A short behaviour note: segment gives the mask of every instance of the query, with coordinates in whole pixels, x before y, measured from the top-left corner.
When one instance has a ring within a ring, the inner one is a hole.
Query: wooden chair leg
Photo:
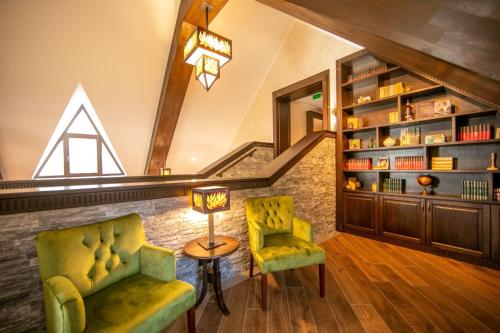
[[[195,306],[194,306],[188,310],[187,313],[187,319],[188,333],[196,333],[196,323]]]
[[[252,253],[250,251],[250,263],[249,274],[250,278],[253,278],[254,260]]]
[[[319,276],[320,292],[320,296],[323,297],[325,296],[325,264],[323,263],[324,264],[319,264]]]
[[[262,274],[261,272],[261,303],[262,309],[263,311],[267,311],[267,274]]]

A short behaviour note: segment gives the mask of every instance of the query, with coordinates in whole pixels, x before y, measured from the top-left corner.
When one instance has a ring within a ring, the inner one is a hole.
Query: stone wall
[[[227,178],[252,177],[260,170],[266,165],[273,160],[274,156],[274,148],[260,147],[256,147],[255,151],[234,164],[222,172],[221,178]],[[209,178],[215,178],[219,177],[220,171],[219,169],[218,171],[213,173]]]
[[[0,216],[0,271],[0,332],[15,332],[42,331],[44,327],[43,296],[38,273],[38,263],[33,242],[35,235],[44,230],[74,226],[91,223],[135,212],[141,215],[148,240],[153,244],[175,250],[177,254],[177,277],[198,286],[200,280],[196,262],[181,255],[183,244],[193,238],[207,234],[207,217],[191,210],[188,196],[154,200],[38,212]],[[280,194],[292,195],[295,199],[297,215],[314,223],[314,235],[317,240],[335,231],[335,147],[333,138],[326,138],[311,151],[272,186],[267,188],[236,191],[231,192],[231,210],[216,214],[216,233],[231,235],[240,240],[241,245],[238,251],[221,262],[223,279],[227,281],[248,269],[248,240],[243,201],[246,197]]]
[[[240,161],[223,172],[222,177],[225,178],[252,177],[266,165],[273,160],[274,156],[274,149],[272,148],[258,147],[252,154],[246,157]]]

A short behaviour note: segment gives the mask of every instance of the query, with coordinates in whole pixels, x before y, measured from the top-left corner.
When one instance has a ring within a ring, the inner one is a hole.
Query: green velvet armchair
[[[261,274],[262,309],[267,311],[267,274],[274,272],[314,265],[319,265],[320,295],[324,298],[325,290],[325,254],[324,250],[313,242],[313,233],[311,224],[295,216],[293,199],[289,196],[275,196],[273,197],[249,198],[245,200],[246,217],[249,230],[250,264],[250,277],[253,277],[253,271],[254,261],[256,261]]]
[[[135,213],[122,217],[98,223],[66,229],[46,231],[37,235],[35,241],[44,293],[47,328],[48,332],[68,333],[79,332],[161,332],[179,316],[187,311],[189,333],[195,333],[195,289],[189,284],[175,279],[175,255],[173,251],[150,245],[146,241],[140,217]]]

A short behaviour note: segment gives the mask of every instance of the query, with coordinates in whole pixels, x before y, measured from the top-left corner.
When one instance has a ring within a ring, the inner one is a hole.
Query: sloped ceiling
[[[189,85],[168,156],[166,165],[172,169],[173,173],[187,173],[196,172],[213,161],[227,153],[238,128],[251,104],[260,85],[294,22],[293,18],[252,0],[234,0],[226,4],[210,25],[211,30],[233,40],[233,59],[221,69],[221,77],[207,93],[193,75]]]
[[[180,0],[149,0],[133,1],[111,0],[70,0],[31,1],[1,0],[0,8],[0,172],[5,179],[29,179],[78,82],[82,83],[128,174],[139,175],[143,172],[174,27]]]
[[[332,1],[326,0],[256,0],[316,26],[331,32],[367,48],[373,53],[391,60],[391,62],[409,67],[418,72],[431,75],[437,79],[479,97],[492,104],[500,105],[500,61],[498,55],[500,51],[500,1],[494,0],[471,1],[467,0],[450,0],[432,1],[410,0],[405,1],[339,0]]]

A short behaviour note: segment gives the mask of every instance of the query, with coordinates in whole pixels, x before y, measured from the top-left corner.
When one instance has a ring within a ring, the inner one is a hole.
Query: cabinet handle
[[[424,210],[425,210],[425,207],[423,201],[421,204],[421,209]]]
[[[431,205],[432,204],[428,203],[427,208],[428,213],[432,212],[431,211]]]

